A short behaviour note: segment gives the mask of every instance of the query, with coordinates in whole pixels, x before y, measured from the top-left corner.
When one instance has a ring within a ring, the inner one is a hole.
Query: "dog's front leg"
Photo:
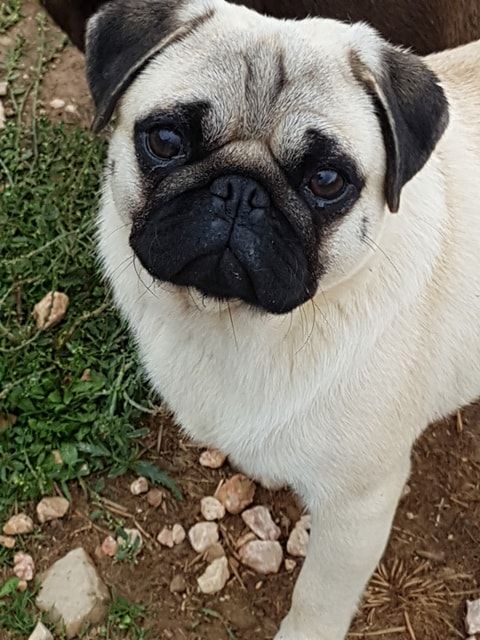
[[[409,457],[395,468],[391,469],[365,493],[348,496],[338,496],[338,502],[327,507],[311,502],[312,526],[308,555],[294,590],[291,610],[274,640],[343,640],[347,632],[365,585],[380,559],[386,545],[396,507],[410,469]]]

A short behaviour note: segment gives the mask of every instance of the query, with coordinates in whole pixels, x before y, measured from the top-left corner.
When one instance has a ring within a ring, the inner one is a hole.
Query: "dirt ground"
[[[136,563],[119,562],[100,556],[96,550],[109,530],[104,523],[92,523],[88,516],[98,507],[89,503],[80,487],[73,487],[73,507],[67,519],[44,527],[44,535],[31,550],[41,571],[69,550],[81,545],[90,552],[107,584],[131,600],[148,605],[149,615],[145,625],[153,631],[151,637],[195,640],[272,639],[279,622],[288,609],[290,596],[298,570],[269,577],[257,576],[240,565],[221,596],[204,596],[198,593],[196,578],[205,570],[206,562],[196,555],[187,542],[171,550],[160,547],[155,538],[164,525],[180,522],[187,528],[200,519],[199,499],[213,493],[219,481],[232,473],[228,466],[219,471],[206,470],[198,464],[200,450],[192,446],[169,420],[164,417],[151,420],[151,435],[145,443],[146,455],[167,471],[181,487],[185,497],[182,503],[168,497],[165,509],[152,509],[144,498],[131,496],[129,489],[130,477],[108,482],[102,494],[122,513],[127,522],[136,520],[149,535]],[[351,637],[362,638],[421,640],[452,640],[466,637],[464,625],[466,599],[480,598],[480,406],[473,406],[449,420],[431,427],[418,444],[413,455],[413,472],[409,485],[410,491],[401,502],[386,554],[368,589],[360,612],[353,625]],[[88,127],[93,113],[84,78],[82,57],[70,46],[66,46],[49,67],[43,82],[42,96],[47,113],[53,118]],[[258,488],[255,503],[269,506],[283,532],[283,544],[290,523],[296,522],[302,511],[294,497],[286,491],[273,493]],[[235,559],[234,541],[245,531],[240,516],[228,516],[222,524],[223,543],[230,557]],[[171,594],[169,587],[172,578],[179,574],[186,578],[187,592],[181,595]],[[27,16],[19,29],[32,38],[34,5],[26,4]],[[76,106],[75,114],[52,109],[47,105],[54,97]],[[158,428],[163,430],[160,452],[156,452]]]

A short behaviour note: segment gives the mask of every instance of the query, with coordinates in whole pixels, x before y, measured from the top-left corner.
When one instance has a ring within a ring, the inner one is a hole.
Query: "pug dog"
[[[99,250],[117,303],[129,323],[151,382],[168,403],[185,432],[200,443],[222,450],[243,472],[268,484],[291,486],[311,512],[312,526],[308,554],[294,590],[291,608],[275,640],[343,640],[364,588],[386,546],[397,503],[409,474],[411,446],[429,423],[476,399],[480,391],[480,42],[424,59],[390,45],[366,24],[349,25],[326,19],[281,21],[220,0],[120,0],[106,5],[89,21],[87,39],[88,78],[96,106],[95,128],[100,131],[116,112],[99,216]]]
[[[366,20],[392,42],[413,48],[418,54],[425,54],[456,46],[480,38],[480,0],[230,0],[238,4],[242,4],[263,13],[282,18],[302,18],[313,15],[351,21]],[[107,0],[39,0],[50,15],[69,36],[78,49],[84,50],[85,25],[87,21]]]

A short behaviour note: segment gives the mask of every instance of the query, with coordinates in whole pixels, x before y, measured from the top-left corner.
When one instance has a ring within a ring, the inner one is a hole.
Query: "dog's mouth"
[[[221,301],[238,300],[273,314],[287,313],[308,301],[315,294],[318,281],[302,236],[272,203],[266,190],[253,179],[237,176],[227,176],[215,180],[209,187],[185,194],[150,214],[139,224],[134,225],[130,238],[131,245],[143,266],[155,279],[183,287],[193,287],[206,297]]]

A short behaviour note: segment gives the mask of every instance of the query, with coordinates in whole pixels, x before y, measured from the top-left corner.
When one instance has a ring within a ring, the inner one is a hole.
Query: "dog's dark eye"
[[[153,128],[148,133],[147,141],[150,153],[160,159],[166,161],[175,159],[183,155],[184,151],[184,143],[180,134],[173,130],[162,128]]]
[[[326,200],[336,200],[343,195],[347,185],[345,180],[336,170],[327,168],[317,171],[310,180],[309,187],[313,194],[317,197]]]

